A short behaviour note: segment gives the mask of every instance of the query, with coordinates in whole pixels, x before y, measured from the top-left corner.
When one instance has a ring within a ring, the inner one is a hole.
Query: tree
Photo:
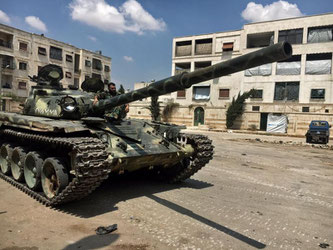
[[[168,121],[172,114],[175,109],[179,107],[179,103],[175,103],[172,98],[172,100],[168,100],[162,112],[162,115],[163,121],[168,122]]]
[[[240,96],[240,92],[235,100],[234,96],[233,99],[230,105],[227,110],[226,115],[226,124],[227,128],[231,128],[233,125],[236,118],[242,115],[244,111],[244,104],[245,100],[252,96],[255,92],[256,90],[254,89],[249,90],[251,91],[245,92],[241,95]]]
[[[161,113],[160,108],[160,102],[158,100],[158,96],[152,96],[151,98],[151,102],[149,106],[145,108],[149,110],[151,114],[151,118],[153,121],[157,121],[160,120]]]

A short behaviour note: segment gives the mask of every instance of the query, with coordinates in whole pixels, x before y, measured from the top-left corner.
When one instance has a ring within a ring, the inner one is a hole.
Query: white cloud
[[[8,15],[4,12],[1,10],[0,11],[0,22],[9,24],[10,23],[10,19]]]
[[[123,57],[125,61],[132,62],[134,61],[132,57],[128,56],[125,56]]]
[[[25,22],[29,24],[32,27],[38,30],[43,32],[47,32],[47,30],[46,26],[38,17],[34,16],[28,16],[25,18]]]
[[[162,19],[156,19],[149,13],[143,9],[142,5],[135,0],[127,0],[123,5],[118,8],[108,4],[105,0],[74,0],[70,3],[71,15],[73,20],[79,21],[91,26],[93,26],[105,31],[109,31],[119,33],[123,33],[129,31],[139,34],[143,34],[144,31],[161,31],[165,29],[166,25]]]
[[[93,36],[90,36],[89,34],[88,39],[89,39],[94,42],[98,41],[97,40],[97,38]]]
[[[265,21],[295,17],[302,16],[304,15],[298,8],[296,4],[292,4],[286,1],[281,0],[274,2],[271,4],[263,6],[262,4],[257,4],[253,2],[249,2],[245,10],[243,10],[242,14],[241,14],[244,19],[250,22],[256,22]]]

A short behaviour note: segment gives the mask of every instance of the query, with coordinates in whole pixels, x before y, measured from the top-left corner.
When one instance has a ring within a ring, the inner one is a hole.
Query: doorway
[[[267,123],[268,113],[261,113],[260,120],[260,130],[262,131],[266,131],[267,129]]]
[[[203,125],[204,123],[204,109],[201,107],[197,107],[194,111],[194,126]]]

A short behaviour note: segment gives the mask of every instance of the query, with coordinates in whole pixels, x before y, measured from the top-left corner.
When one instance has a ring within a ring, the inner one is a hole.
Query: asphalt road
[[[207,132],[206,134],[214,141],[215,149],[214,159],[204,168],[190,179],[180,185],[171,185],[149,181],[143,178],[135,179],[122,178],[106,182],[91,195],[83,200],[63,206],[56,210],[45,207],[0,179],[0,249],[27,249],[31,250],[42,249],[227,249],[311,249],[333,248],[333,150],[247,141],[248,136]],[[106,226],[117,223],[119,229],[110,234],[101,236],[94,233],[97,226]]]

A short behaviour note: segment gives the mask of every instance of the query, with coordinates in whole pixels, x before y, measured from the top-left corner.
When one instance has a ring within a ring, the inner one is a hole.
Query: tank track
[[[187,159],[189,161],[185,164],[179,163],[172,167],[168,168],[158,169],[154,169],[152,174],[152,178],[157,178],[163,181],[166,181],[170,183],[178,183],[183,181],[189,178],[197,172],[203,167],[212,159],[214,152],[214,147],[212,144],[212,140],[208,139],[208,137],[203,135],[193,134],[187,134],[181,133],[177,136],[182,137],[187,139],[187,143],[191,144],[194,149],[194,153],[191,157]]]
[[[70,154],[75,154],[75,164],[72,168],[75,172],[75,177],[73,177],[70,183],[56,196],[51,199],[45,197],[42,192],[36,192],[30,189],[23,183],[17,181],[9,176],[5,175],[0,171],[0,177],[11,184],[43,204],[47,206],[55,206],[75,200],[80,199],[88,195],[100,185],[107,178],[112,166],[106,164],[107,155],[104,144],[99,139],[90,137],[74,137],[70,138],[58,137],[53,137],[16,131],[9,129],[5,129],[0,132],[2,138],[9,138],[19,142],[29,142],[29,144],[50,145],[54,145],[58,148],[65,151]]]

